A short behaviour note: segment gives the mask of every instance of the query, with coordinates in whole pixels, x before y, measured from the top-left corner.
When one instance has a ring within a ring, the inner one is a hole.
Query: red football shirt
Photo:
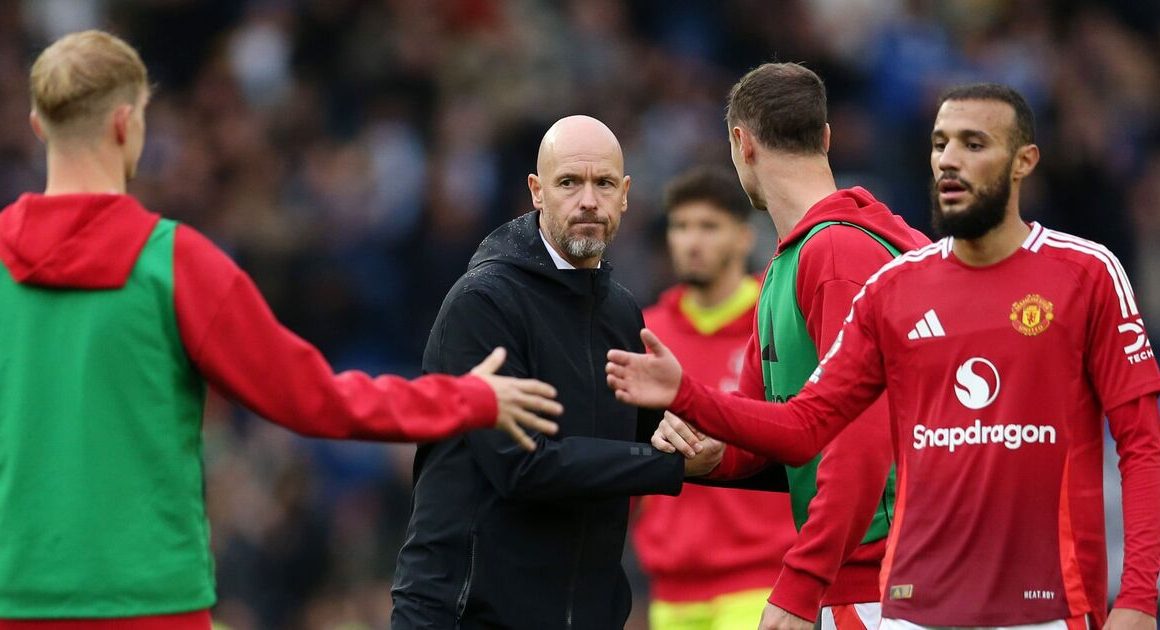
[[[1069,618],[1089,612],[1102,620],[1106,597],[1106,559],[1102,493],[1102,413],[1160,390],[1160,375],[1126,276],[1117,259],[1101,245],[1034,225],[1022,248],[1001,262],[982,268],[966,266],[952,254],[950,238],[900,256],[873,276],[855,301],[847,324],[803,393],[784,409],[742,412],[737,403],[714,397],[685,378],[672,408],[678,415],[695,420],[709,433],[787,458],[809,455],[889,386],[894,446],[898,465],[898,502],[883,567],[884,617],[940,626],[1006,626]],[[1160,434],[1154,422],[1121,422],[1113,414],[1110,431],[1148,494],[1155,495],[1160,477]],[[1155,606],[1158,563],[1154,507],[1132,515],[1147,522],[1148,540],[1128,540],[1123,598]],[[1125,511],[1129,493],[1125,468]]]

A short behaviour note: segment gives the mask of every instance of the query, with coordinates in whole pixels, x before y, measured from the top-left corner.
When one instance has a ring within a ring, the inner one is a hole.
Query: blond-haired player
[[[206,383],[265,417],[305,435],[335,438],[432,441],[471,429],[499,426],[528,448],[535,446],[519,426],[553,434],[556,425],[537,416],[561,412],[553,388],[541,382],[495,376],[504,354],[498,350],[463,378],[435,375],[413,380],[351,372],[336,375],[319,352],[279,324],[247,275],[199,233],[146,210],[125,191],[142,152],[150,91],[147,70],[131,46],[106,32],[88,31],[65,36],[43,51],[31,69],[32,127],[47,146],[48,180],[44,194],[25,194],[0,213],[0,504],[0,628],[207,630],[214,591],[202,482],[201,423]]]

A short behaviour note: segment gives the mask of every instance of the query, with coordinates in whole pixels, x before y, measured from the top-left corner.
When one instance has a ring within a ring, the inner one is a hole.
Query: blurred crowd
[[[694,163],[729,163],[722,105],[729,86],[747,69],[769,60],[802,62],[822,75],[829,89],[833,163],[840,185],[864,185],[919,228],[929,226],[929,135],[936,95],[950,84],[990,79],[1014,85],[1034,106],[1044,161],[1025,189],[1025,213],[1047,225],[1106,243],[1124,261],[1154,331],[1160,320],[1160,4],[1130,0],[738,0],[673,2],[662,0],[9,0],[0,6],[0,203],[43,186],[43,152],[28,127],[27,69],[36,51],[64,32],[93,27],[110,29],[139,47],[157,89],[148,116],[149,136],[139,175],[129,188],[150,208],[197,227],[229,252],[255,279],[282,322],[323,349],[336,366],[414,375],[438,305],[482,237],[501,222],[531,209],[525,184],[543,131],[563,114],[586,113],[604,120],[620,137],[633,180],[629,212],[609,256],[618,276],[646,306],[671,280],[663,244],[660,192],[667,179]],[[214,615],[231,629],[387,628],[392,565],[407,519],[412,448],[302,440],[215,398],[207,411],[207,486],[222,599]],[[754,216],[767,233],[763,260],[774,243],[767,218]]]

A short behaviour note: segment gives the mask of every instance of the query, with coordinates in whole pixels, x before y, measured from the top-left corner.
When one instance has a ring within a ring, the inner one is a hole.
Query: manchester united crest
[[[1026,336],[1036,336],[1046,330],[1054,318],[1053,304],[1038,294],[1030,294],[1013,304],[1010,319],[1015,330]]]

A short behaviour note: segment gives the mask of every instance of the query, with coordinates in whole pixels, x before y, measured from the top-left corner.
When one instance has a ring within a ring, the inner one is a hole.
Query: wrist
[[[485,379],[477,375],[467,374],[459,378],[460,392],[463,401],[467,408],[466,416],[464,422],[465,427],[472,429],[483,429],[496,427],[499,419],[499,406],[498,395],[493,386]]]
[[[784,566],[781,573],[769,598],[768,602],[792,614],[808,621],[816,621],[817,615],[823,595],[828,585],[823,581],[812,575],[792,568],[788,566]]]
[[[1113,605],[1113,610],[1123,610],[1127,611],[1138,612],[1154,619],[1156,618],[1157,604],[1156,598],[1137,598],[1125,597],[1122,593],[1115,601]]]
[[[695,383],[682,371],[675,396],[669,404],[668,409],[678,416],[684,417],[687,412],[693,404]]]

